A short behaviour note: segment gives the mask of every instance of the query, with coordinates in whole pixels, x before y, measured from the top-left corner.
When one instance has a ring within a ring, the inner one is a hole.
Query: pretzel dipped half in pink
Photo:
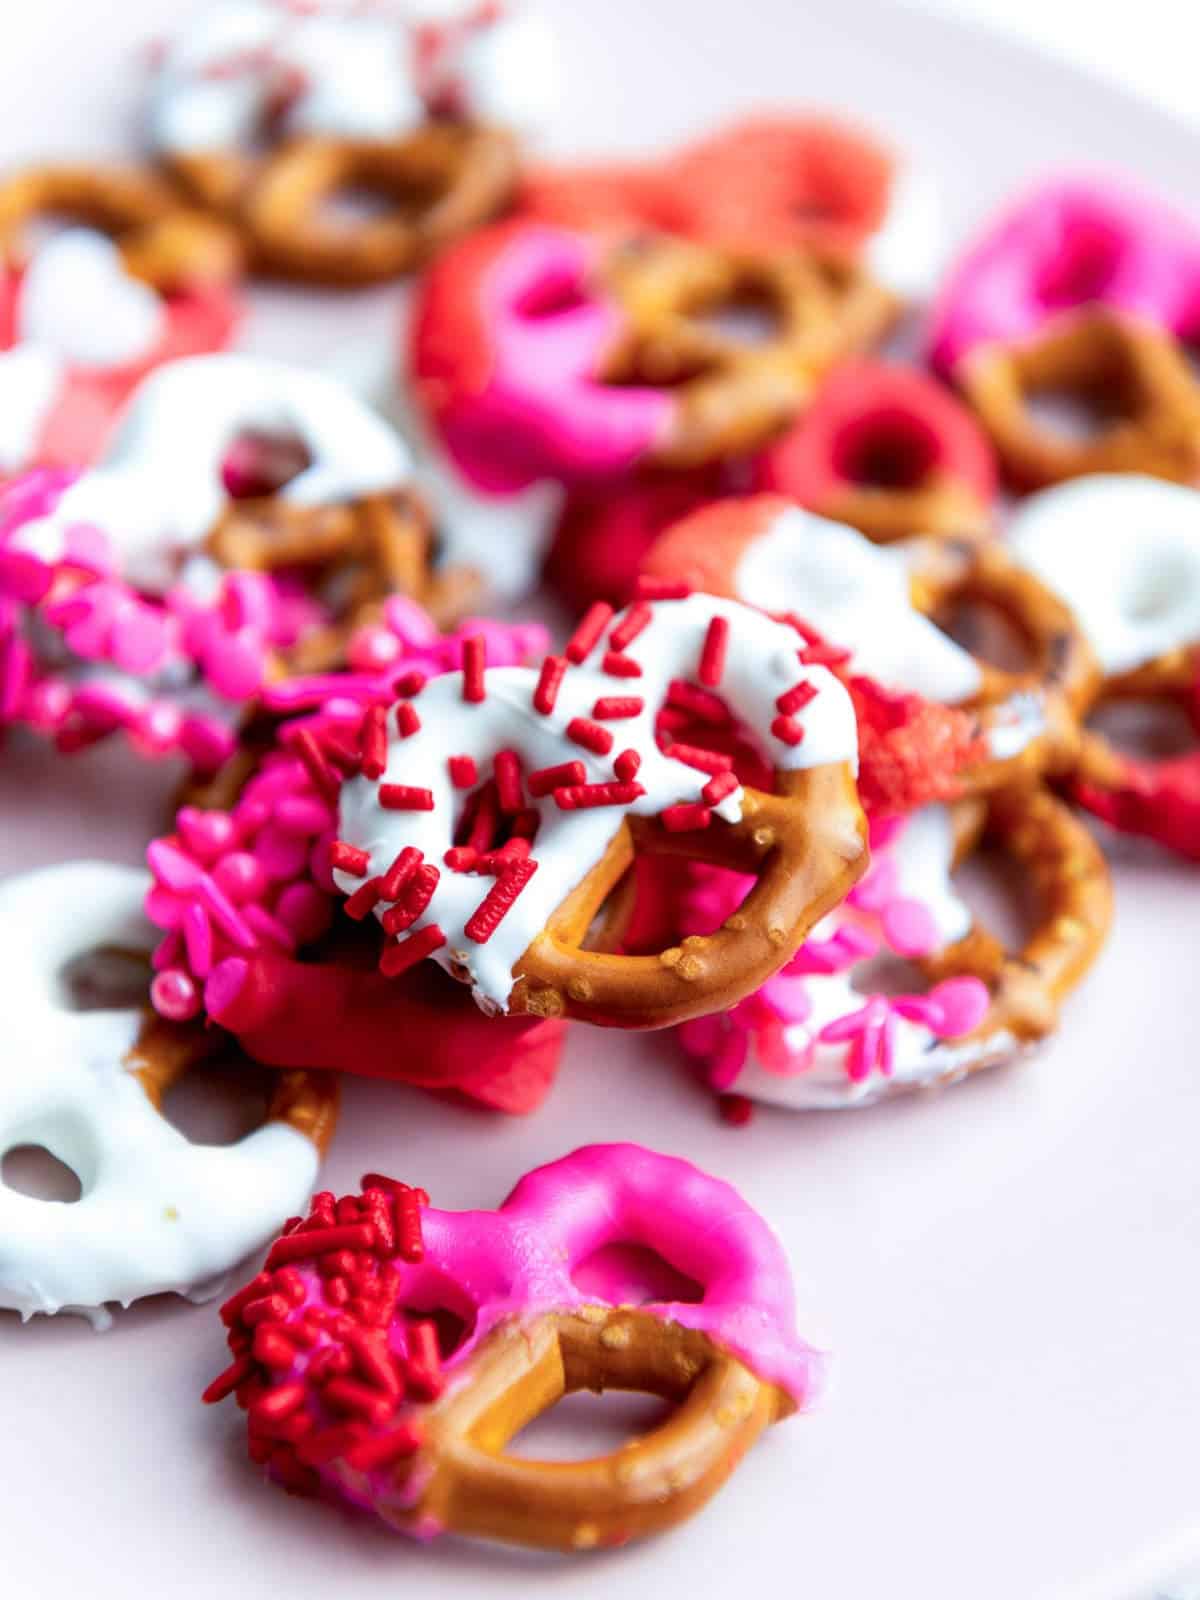
[[[1183,482],[1193,482],[1200,471],[1200,396],[1183,349],[1200,327],[1200,229],[1159,200],[1104,178],[1068,176],[1045,182],[1019,199],[983,230],[950,271],[932,315],[928,346],[933,366],[960,386],[994,441],[1009,476],[1019,488],[1035,488],[1090,472],[1141,471]],[[1085,437],[1043,424],[1030,403],[1045,395],[1077,397],[1096,417],[1097,427]]]
[[[408,363],[420,402],[459,469],[480,488],[511,492],[541,478],[608,478],[638,465],[687,469],[755,448],[786,427],[812,390],[816,376],[847,350],[863,347],[886,329],[896,310],[890,297],[850,263],[823,263],[798,254],[735,252],[663,235],[609,238],[539,221],[516,220],[477,233],[438,259],[419,288],[410,330]],[[758,343],[722,329],[714,314],[749,300],[768,308],[772,330]]]
[[[824,1358],[797,1335],[789,1264],[773,1232],[734,1189],[683,1161],[630,1144],[589,1146],[525,1176],[497,1212],[447,1212],[431,1208],[425,1193],[377,1174],[366,1175],[360,1195],[317,1194],[307,1219],[294,1219],[269,1252],[264,1269],[221,1308],[234,1361],[204,1392],[209,1403],[233,1393],[247,1414],[250,1457],[292,1493],[318,1495],[371,1512],[399,1531],[426,1541],[446,1531],[569,1552],[611,1547],[666,1529],[701,1509],[768,1423],[809,1406],[820,1387]],[[656,1393],[673,1406],[668,1421],[607,1456],[577,1462],[530,1461],[506,1454],[513,1436],[573,1390],[610,1388]]]

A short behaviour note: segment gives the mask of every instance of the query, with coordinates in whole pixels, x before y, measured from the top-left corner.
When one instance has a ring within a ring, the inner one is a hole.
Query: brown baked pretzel
[[[349,287],[382,282],[409,272],[445,244],[502,211],[515,187],[517,168],[516,147],[509,134],[493,128],[434,122],[395,142],[344,141],[312,138],[294,140],[268,158],[242,192],[234,213],[253,266],[298,281]],[[321,212],[341,192],[368,191],[389,203],[386,212],[352,221],[331,220]]]
[[[92,226],[114,238],[128,272],[162,291],[200,282],[224,281],[237,275],[241,253],[234,232],[222,222],[182,204],[170,186],[152,174],[134,169],[65,165],[34,168],[14,174],[0,184],[0,249],[8,266],[21,266],[26,256],[25,233],[36,221],[58,217]]]
[[[930,539],[916,542],[911,581],[914,606],[930,616],[945,619],[962,601],[996,609],[1018,630],[1032,657],[1029,669],[1013,672],[979,660],[983,687],[977,701],[993,731],[1010,712],[1017,721],[1032,714],[1040,725],[1015,753],[999,756],[966,774],[970,788],[983,790],[1046,770],[1061,771],[1075,759],[1079,741],[1079,722],[1099,692],[1100,668],[1092,647],[1067,606],[1030,571],[1017,565],[998,545],[961,540]]]
[[[305,574],[335,615],[334,623],[305,632],[284,663],[290,672],[316,672],[342,662],[347,637],[356,629],[376,619],[382,602],[390,595],[405,595],[419,602],[441,627],[461,617],[479,593],[478,577],[462,567],[433,571],[433,533],[427,509],[415,496],[372,495],[349,503],[317,507],[300,506],[273,496],[230,501],[207,541],[208,552],[226,569],[268,572],[289,569]]]
[[[418,1513],[461,1533],[569,1551],[612,1546],[674,1526],[695,1512],[718,1490],[765,1427],[796,1408],[791,1399],[702,1334],[632,1308],[586,1307],[500,1327],[473,1356],[471,1382],[456,1386],[422,1413],[424,1436],[420,1459],[428,1471]],[[586,1460],[562,1462],[525,1460],[505,1454],[505,1447],[522,1429],[569,1393],[614,1389],[656,1394],[676,1407],[663,1424],[611,1454]],[[399,1509],[390,1517],[401,1527],[414,1518]]]
[[[796,950],[813,925],[843,899],[866,866],[863,822],[852,775],[842,765],[776,774],[776,793],[745,789],[740,823],[720,823],[701,832],[670,833],[657,818],[626,817],[603,856],[564,900],[516,964],[510,1008],[513,1012],[574,1018],[622,1026],[661,1027],[730,1006],[760,986]],[[755,874],[758,881],[735,913],[711,936],[693,936],[655,956],[610,953],[628,908],[627,895],[617,892],[639,853],[669,855]]]
[[[955,843],[961,860],[980,833],[998,846],[1032,887],[1039,910],[1037,924],[1019,954],[1010,954],[993,934],[976,921],[963,939],[919,963],[934,980],[967,975],[982,978],[991,992],[991,1004],[981,1025],[957,1045],[967,1069],[988,1064],[995,1056],[985,1052],[972,1062],[970,1044],[1010,1036],[1020,1044],[1038,1040],[1055,1028],[1060,1004],[1085,974],[1104,944],[1112,918],[1112,884],[1105,856],[1084,824],[1048,790],[1036,785],[1020,785],[996,791],[985,799],[962,802],[955,820]]]
[[[957,376],[964,392],[992,439],[1008,476],[1019,488],[1032,489],[1086,474],[1117,471],[1141,472],[1183,483],[1194,483],[1200,473],[1200,391],[1174,337],[1145,323],[1134,323],[1106,309],[1091,308],[1053,320],[1035,336],[1016,345],[984,345],[966,357]],[[1030,400],[1048,392],[1070,393],[1096,408],[1108,422],[1094,436],[1076,440],[1039,422],[1030,410]]]
[[[788,426],[824,371],[842,355],[866,347],[882,335],[897,313],[896,301],[859,267],[807,253],[734,253],[659,235],[638,235],[613,248],[605,258],[604,279],[626,315],[627,331],[606,361],[603,376],[609,381],[672,388],[676,401],[671,426],[648,454],[656,465],[687,469],[754,449]],[[760,337],[744,336],[716,320],[722,312],[763,312],[770,321]]]

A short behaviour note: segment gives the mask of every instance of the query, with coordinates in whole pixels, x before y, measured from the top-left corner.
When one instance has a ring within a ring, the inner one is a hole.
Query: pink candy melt
[[[588,240],[565,229],[533,224],[509,231],[505,246],[485,263],[476,286],[479,313],[490,337],[488,382],[476,392],[455,394],[440,419],[445,445],[468,480],[492,492],[515,491],[544,476],[598,476],[624,471],[642,458],[670,424],[674,401],[664,390],[606,385],[600,376],[603,359],[621,331],[621,315],[614,302],[599,298],[591,284],[594,254]]]

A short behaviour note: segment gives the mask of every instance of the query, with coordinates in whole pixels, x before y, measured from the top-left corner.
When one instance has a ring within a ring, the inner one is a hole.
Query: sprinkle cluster
[[[336,1198],[328,1191],[315,1194],[308,1217],[290,1219],[269,1252],[264,1269],[220,1307],[233,1360],[204,1391],[204,1402],[215,1403],[232,1394],[247,1415],[249,1454],[293,1493],[316,1494],[322,1469],[340,1460],[362,1474],[390,1469],[415,1454],[422,1440],[420,1420],[404,1413],[406,1407],[437,1398],[445,1384],[436,1323],[400,1307],[405,1268],[424,1260],[420,1209],[429,1203],[426,1192],[373,1173],[362,1178],[361,1194]]]

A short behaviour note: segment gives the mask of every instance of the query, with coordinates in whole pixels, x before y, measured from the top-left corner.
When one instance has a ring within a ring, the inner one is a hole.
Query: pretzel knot
[[[600,604],[584,619],[562,657],[549,657],[540,668],[484,669],[484,650],[464,646],[464,670],[410,687],[387,737],[380,723],[369,763],[340,788],[334,879],[363,914],[372,910],[387,936],[380,970],[393,976],[429,955],[466,983],[487,1010],[585,1019],[625,1027],[659,1027],[739,999],[786,959],[814,920],[839,900],[865,865],[864,826],[854,787],[855,724],[847,693],[823,667],[806,665],[793,630],[729,602],[676,590],[678,599],[638,602],[619,618]],[[649,851],[740,865],[758,879],[743,907],[714,936],[649,957],[615,956],[591,928],[638,853]],[[744,789],[731,772],[731,758],[674,742],[671,729],[697,715],[719,730],[740,719],[769,755],[775,792]]]
[[[691,467],[756,447],[788,424],[813,387],[816,376],[841,355],[870,343],[892,320],[893,302],[859,268],[825,256],[730,251],[652,235],[608,242],[551,224],[518,221],[480,233],[439,259],[421,287],[412,327],[411,366],[419,394],[455,460],[472,481],[497,489],[522,487],[540,476],[581,477],[612,474],[638,464]],[[722,313],[750,314],[750,325],[721,325]]]
[[[194,1294],[211,1285],[274,1231],[309,1191],[336,1117],[337,1089],[324,1075],[279,1074],[261,1126],[230,1147],[192,1144],[159,1114],[167,1090],[194,1064],[229,1053],[229,1040],[216,1031],[168,1023],[148,1010],[149,966],[135,952],[148,952],[151,932],[140,911],[149,880],[142,871],[99,863],[72,862],[10,878],[0,889],[0,921],[7,931],[6,1015],[12,1049],[26,1054],[37,1071],[6,1074],[0,1148],[39,1143],[77,1172],[83,1193],[74,1205],[53,1205],[0,1187],[4,1248],[0,1274],[0,1303],[28,1315],[76,1309],[107,1325],[105,1304],[168,1291]],[[83,964],[105,953],[124,955],[138,1001],[100,997],[91,1008],[75,1009],[69,986]]]
[[[735,1191],[686,1163],[631,1145],[588,1146],[525,1177],[497,1212],[432,1210],[424,1192],[371,1173],[357,1196],[316,1195],[309,1218],[293,1224],[270,1250],[265,1270],[221,1308],[235,1360],[205,1391],[210,1402],[233,1392],[248,1414],[250,1455],[292,1492],[331,1494],[368,1507],[398,1530],[425,1540],[445,1530],[563,1551],[610,1547],[670,1527],[707,1502],[767,1424],[809,1404],[820,1383],[822,1359],[797,1336],[787,1259],[767,1226]],[[673,1405],[668,1421],[610,1455],[579,1462],[530,1462],[505,1453],[511,1438],[570,1391],[609,1388],[655,1393]]]
[[[1097,475],[1036,495],[1020,506],[1010,527],[1013,553],[1069,604],[1090,641],[1104,673],[1095,708],[1143,701],[1179,707],[1194,729],[1200,728],[1198,681],[1200,638],[1200,493],[1157,479],[1132,475]],[[1121,753],[1099,728],[1085,725],[1069,781],[1074,798],[1118,829],[1152,838],[1186,856],[1200,856],[1200,759],[1194,751],[1158,758]]]
[[[949,275],[933,318],[932,357],[938,368],[959,383],[990,435],[1013,482],[1027,490],[1095,471],[1143,471],[1186,483],[1195,479],[1200,461],[1200,391],[1191,375],[1183,347],[1194,331],[1196,292],[1200,277],[1200,236],[1192,225],[1150,197],[1097,181],[1068,178],[1035,189],[988,228]],[[1083,438],[1042,423],[1033,406],[1040,396],[1065,394],[1093,412],[1097,427]]]
[[[1078,741],[1078,719],[1095,692],[1099,671],[1092,651],[1069,610],[1033,574],[1015,565],[998,546],[950,539],[919,540],[877,547],[851,528],[813,516],[778,496],[763,495],[722,502],[690,515],[659,539],[642,567],[655,578],[688,578],[710,591],[788,616],[828,644],[834,666],[877,680],[882,687],[973,712],[979,722],[969,765],[957,774],[960,791],[990,789],[1014,777],[1068,764]],[[1033,659],[1027,669],[1010,673],[974,655],[935,625],[964,602],[995,608],[1011,620]]]

